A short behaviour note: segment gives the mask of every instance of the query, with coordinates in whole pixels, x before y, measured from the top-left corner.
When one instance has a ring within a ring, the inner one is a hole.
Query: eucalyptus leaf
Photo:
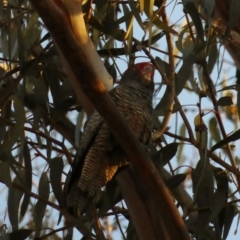
[[[124,48],[115,48],[111,49],[104,49],[98,50],[98,54],[101,56],[110,56],[114,57],[127,54],[126,53],[126,49]],[[152,36],[151,40],[151,44],[153,44],[155,43],[164,36],[164,32],[160,32],[153,36]],[[140,51],[138,44],[133,44],[132,49],[132,53],[134,53]],[[141,42],[142,45],[144,46],[148,46],[149,42],[149,39],[146,40]]]
[[[12,179],[11,181],[10,169],[9,162],[7,161],[0,161],[0,182],[4,183],[6,186],[10,188],[11,187]]]
[[[193,21],[198,34],[198,36],[201,42],[203,43],[204,41],[204,35],[203,28],[201,20],[199,16],[199,14],[196,7],[194,3],[189,1],[185,5],[184,3],[184,7],[190,15]]]
[[[30,151],[26,142],[26,140],[24,143],[23,154],[25,166],[25,172],[24,176],[25,178],[24,180],[25,184],[25,188],[30,192],[31,192],[32,184],[32,167],[31,160]],[[23,203],[22,201],[21,210],[21,216],[23,217],[25,214],[27,210],[28,205],[30,200],[30,198],[29,194],[24,194]]]
[[[230,96],[223,96],[225,97],[221,97],[220,100],[219,98],[217,102],[218,106],[223,106],[221,107],[226,106],[231,106],[233,104],[232,99],[232,97]]]
[[[194,196],[194,201],[196,202],[198,211],[198,217],[194,224],[195,226],[195,234],[199,236],[203,235],[210,221],[211,210],[213,205],[213,188],[214,190],[213,183],[213,176],[211,168],[208,159],[200,159],[195,169],[192,170],[192,177]]]
[[[175,74],[175,92],[176,96],[178,96],[184,88],[185,84],[190,76],[192,71],[192,67],[193,65],[196,61],[198,52],[201,51],[203,46],[199,46],[199,47],[195,49],[196,50],[190,53],[184,58],[183,63],[177,74]],[[165,107],[169,94],[166,90],[162,98],[158,104],[157,103],[156,109],[158,110]]]
[[[13,231],[14,231],[18,230],[19,220],[19,207],[20,201],[23,195],[23,193],[19,190],[15,188],[11,187],[9,188],[8,201],[8,212],[9,218]],[[13,181],[14,184],[21,185],[21,182],[20,182],[18,177],[15,177]]]
[[[177,148],[178,150],[179,143],[173,142],[164,147],[160,150],[153,156],[152,155],[152,160],[157,168],[160,168],[167,164],[175,155],[177,152]]]
[[[237,84],[236,88],[237,92],[237,104],[238,116],[240,120],[240,84]]]
[[[178,174],[173,176],[168,180],[167,180],[166,184],[168,188],[173,189],[180,185],[186,178],[187,176],[187,174]]]
[[[14,95],[9,96],[9,100],[13,102],[14,110],[14,116],[16,123],[13,128],[13,131],[11,131],[11,134],[7,141],[4,142],[5,148],[7,152],[11,150],[13,146],[20,137],[23,137],[24,133],[23,128],[25,121],[25,111],[22,103],[18,97]]]
[[[35,206],[34,205],[33,217],[35,224],[36,230],[35,234],[35,238],[38,238],[40,235],[42,225],[42,221],[44,217],[46,209],[46,203],[41,201],[42,200],[38,200]],[[46,172],[43,172],[40,179],[39,184],[38,191],[39,195],[45,199],[46,200],[48,200],[49,196],[49,191],[50,191],[48,178]]]
[[[63,201],[64,201],[63,197],[61,181],[62,177],[63,167],[64,167],[62,158],[58,157],[51,159],[50,164],[50,181],[53,191],[54,194],[60,206],[63,206]]]
[[[233,141],[235,141],[239,139],[240,137],[240,129],[238,130],[232,134],[222,140],[217,143],[212,147],[211,151],[213,151],[224,146],[225,145]]]
[[[232,29],[237,23],[239,19],[240,14],[238,10],[240,7],[240,2],[237,0],[231,0],[230,5],[230,10],[229,15],[228,26],[225,33],[224,40],[225,42],[229,36]]]
[[[220,133],[218,126],[217,121],[215,117],[214,117],[210,119],[209,124],[209,128],[211,135],[211,136],[216,142],[220,141],[221,138]]]
[[[9,234],[9,240],[24,240],[28,238],[33,231],[34,230],[26,229],[20,229],[16,231],[13,231],[13,232]]]
[[[223,239],[226,240],[229,233],[230,229],[232,225],[232,222],[235,216],[235,214],[236,208],[234,204],[229,204],[227,207],[226,212],[226,216],[224,222],[224,226]]]
[[[141,28],[144,29],[144,26],[142,20],[140,16],[140,8],[137,7],[135,2],[136,1],[132,0],[127,1],[129,2],[129,5],[131,9],[131,11],[138,23]]]

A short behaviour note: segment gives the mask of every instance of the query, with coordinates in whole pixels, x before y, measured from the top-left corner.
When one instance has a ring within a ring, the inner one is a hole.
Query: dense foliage
[[[240,182],[239,159],[239,147],[240,131],[239,127],[240,105],[240,60],[240,18],[237,10],[240,6],[238,0],[195,1],[185,0],[181,2],[174,1],[146,0],[133,1],[85,0],[83,6],[84,18],[89,35],[108,72],[116,83],[127,66],[134,62],[151,61],[156,68],[154,110],[153,122],[155,129],[152,138],[152,142],[148,147],[148,153],[171,193],[189,232],[193,239],[227,239],[233,220],[239,218],[239,186]],[[75,93],[67,74],[58,49],[48,30],[29,0],[5,0],[0,2],[0,158],[1,202],[8,200],[1,208],[0,222],[1,221],[0,233],[3,239],[47,239],[73,239],[74,226],[89,239],[138,239],[135,227],[115,180],[111,181],[102,192],[95,207],[89,214],[75,220],[65,212],[63,187],[67,172],[78,147],[86,116],[83,102],[79,101],[80,97]],[[61,6],[61,1],[54,0],[55,4]],[[61,28],[61,18],[56,28]],[[161,216],[162,222],[167,216]],[[227,53],[228,49],[232,59]]]

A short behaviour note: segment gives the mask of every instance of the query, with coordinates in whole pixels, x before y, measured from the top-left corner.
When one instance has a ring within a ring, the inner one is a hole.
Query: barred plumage
[[[80,216],[90,197],[94,197],[99,190],[109,181],[110,181],[120,167],[128,164],[125,154],[115,139],[113,135],[108,129],[107,125],[97,111],[94,111],[87,122],[81,138],[79,149],[73,164],[72,169],[69,173],[66,185],[67,197],[67,206],[73,209],[74,215]],[[124,117],[131,128],[139,140],[143,144],[147,144],[150,138],[152,129],[152,99],[154,87],[153,79],[154,69],[150,63],[139,63],[129,68],[123,75],[123,77],[118,86],[109,92],[112,99],[120,112]]]

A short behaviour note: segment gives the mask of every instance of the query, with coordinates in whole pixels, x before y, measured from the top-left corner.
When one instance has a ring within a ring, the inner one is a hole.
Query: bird
[[[89,202],[89,199],[94,199],[101,190],[115,175],[119,168],[129,164],[129,161],[121,147],[115,139],[101,115],[95,110],[88,119],[85,125],[80,141],[78,149],[71,168],[68,174],[65,185],[66,199],[66,204],[73,214],[78,217],[82,215],[84,210]],[[152,121],[152,114],[153,110],[152,101],[154,89],[154,66],[148,62],[142,62],[130,66],[123,74],[118,86],[112,89],[109,93],[118,110],[124,118],[141,144],[146,145],[149,143],[151,136],[153,126]]]

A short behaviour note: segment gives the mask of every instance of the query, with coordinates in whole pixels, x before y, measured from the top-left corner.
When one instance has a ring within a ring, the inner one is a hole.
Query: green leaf
[[[214,117],[210,119],[209,124],[209,129],[211,133],[211,137],[217,142],[220,141],[221,138],[220,133],[217,122],[215,117]]]
[[[117,182],[115,178],[111,179],[108,183],[107,182],[106,189],[101,195],[98,202],[97,201],[97,206],[100,206],[98,212],[100,216],[101,216],[107,212],[111,209],[113,209],[114,206],[123,199]],[[124,217],[129,220],[128,214],[123,214],[123,218]]]
[[[238,116],[240,120],[240,84],[238,84],[236,85],[237,95],[237,102]]]
[[[126,51],[125,47],[121,48],[117,48],[107,49],[102,49],[97,51],[100,56],[104,56],[109,57],[107,56],[116,57],[122,55],[126,55]],[[161,32],[153,36],[152,36],[151,40],[151,44],[153,44],[157,42],[157,41],[165,35],[163,34],[165,33]],[[134,44],[132,47],[132,53],[134,53],[142,50],[139,48],[139,44]],[[149,43],[149,39],[146,40],[140,43],[142,44],[142,45],[147,47]]]
[[[123,23],[129,22],[133,17],[133,13],[130,11],[126,11],[128,12],[124,12],[123,16],[115,21],[115,24],[119,25]],[[124,4],[125,7],[122,8],[124,9],[127,5],[125,6]]]
[[[46,203],[42,202],[43,201],[38,200],[34,208],[33,214],[33,218],[35,223],[36,232],[35,234],[35,238],[37,238],[41,235],[40,234],[42,223],[43,218],[45,214],[46,208]],[[38,192],[40,196],[47,200],[48,200],[49,196],[49,184],[47,174],[46,172],[43,172],[40,179],[39,184]]]
[[[213,16],[213,12],[215,7],[215,0],[204,0],[203,6],[204,10],[206,13],[208,20],[209,24],[211,21]]]
[[[180,33],[178,34],[178,38],[176,42],[175,43],[178,50],[182,53],[183,53],[184,49],[183,43],[183,39],[185,34],[189,29],[188,30],[188,25],[185,25],[182,29]],[[194,25],[192,24],[191,24],[189,25]]]
[[[133,224],[132,220],[130,220],[127,227],[126,232],[127,236],[126,239],[129,240],[137,240],[138,238],[136,230]]]
[[[106,14],[108,5],[108,0],[104,0],[100,1],[97,1],[96,4],[96,10],[94,15],[97,20],[101,22]]]
[[[181,165],[182,165],[183,161],[184,161],[183,158],[184,158],[183,151],[184,145],[182,140],[179,144],[179,147],[177,152],[177,156],[178,164]],[[185,123],[183,123],[180,128],[179,135],[183,137],[185,137],[186,133],[186,127]]]
[[[229,86],[223,87],[223,88],[217,91],[218,92],[224,91],[227,90],[237,90],[237,85],[231,85]]]
[[[12,181],[11,178],[10,173],[10,169],[9,162],[7,161],[0,161],[0,182],[4,183],[6,186],[10,188],[11,186]]]
[[[29,191],[31,192],[32,184],[32,169],[31,160],[30,151],[26,142],[25,140],[23,150],[23,154],[25,166],[25,172],[24,176],[25,188]],[[23,203],[22,201],[21,210],[21,216],[24,217],[25,213],[26,213],[28,205],[30,200],[30,196],[28,194],[24,194]]]
[[[157,169],[161,168],[162,167],[166,164],[174,157],[177,152],[177,151],[179,144],[180,143],[173,142],[162,148],[152,157],[152,160]]]
[[[18,214],[19,210],[19,206],[21,198],[22,198],[23,194],[20,190],[19,190],[15,188],[11,187],[9,188],[8,201],[8,212],[9,218],[13,231],[14,231],[18,230],[18,226],[19,220],[18,221],[19,216]],[[14,184],[21,185],[21,183],[18,177],[15,177],[13,181]]]
[[[223,106],[221,107],[226,106],[231,106],[233,104],[232,99],[232,97],[230,96],[223,96],[225,97],[221,97],[217,102],[218,106]]]
[[[132,17],[126,20],[126,33],[125,37],[127,40],[127,46],[128,54],[131,55],[132,49],[132,45],[133,29],[133,22],[134,20],[133,15]],[[124,15],[127,15],[130,11],[127,5],[124,4],[122,7],[123,7]]]
[[[209,74],[211,74],[213,70],[213,69],[216,64],[218,57],[219,51],[218,53],[217,45],[215,44],[213,44],[209,46],[208,56],[208,60],[207,65]]]
[[[28,22],[27,27],[22,30],[21,29],[22,39],[22,43],[19,47],[19,49],[23,48],[22,50],[24,59],[21,60],[23,60],[27,59],[28,55],[33,49],[39,41],[40,39],[41,33],[41,29],[39,20],[39,16],[37,12],[33,12],[30,17]],[[26,62],[20,61],[21,65],[22,68]]]
[[[114,30],[119,29],[118,25],[115,23],[116,13],[116,8],[111,4],[109,4],[106,12],[106,15],[103,22],[102,23],[105,27],[106,29],[110,29]]]
[[[136,2],[133,0],[129,0],[128,2],[131,9],[131,11],[138,23],[141,28],[144,29],[144,27],[141,16],[140,15],[140,11],[136,6]]]
[[[205,45],[199,45],[192,51],[188,54],[189,55],[184,56],[183,63],[177,74],[177,75],[175,78],[175,94],[178,96],[181,92],[184,87],[186,82],[190,76],[192,71],[193,64],[195,63],[197,59],[197,55],[203,50],[204,46]]]
[[[45,125],[42,126],[42,127],[44,130],[45,135],[50,138],[46,138],[46,154],[48,161],[50,161],[52,152],[52,141],[48,139],[51,138],[50,133],[49,135],[49,131]],[[54,120],[54,117],[53,118]]]
[[[39,125],[41,121],[40,122],[41,114],[41,109],[39,108],[37,108],[34,113],[33,126],[34,129],[39,129]],[[42,148],[42,141],[40,136],[38,135],[40,134],[35,133],[35,136],[37,140],[37,142],[40,148]]]
[[[154,109],[154,114],[155,112],[156,116],[165,116],[167,108],[166,110],[166,107],[162,107],[161,105],[156,105],[158,106]],[[175,104],[173,106],[172,114],[173,114],[179,111],[182,107],[181,105]]]
[[[139,0],[140,8],[140,12],[143,13],[144,9],[144,0]]]
[[[108,72],[112,77],[114,82],[116,81],[117,77],[117,72],[115,66],[115,64],[111,64],[110,66],[109,61],[105,61],[104,65],[106,68]]]
[[[240,12],[239,13],[240,6],[240,2],[237,0],[231,0],[230,6],[229,21],[228,23],[229,27],[233,27],[237,22],[239,20]]]
[[[13,95],[12,94],[9,98],[10,101],[13,101],[14,111],[14,117],[16,121],[16,123],[13,128],[13,130],[10,137],[4,144],[5,146],[6,152],[10,152],[13,146],[17,141],[19,137],[23,137],[24,133],[23,126],[24,128],[25,118],[25,112],[24,107],[22,103],[17,96]]]
[[[121,30],[116,27],[112,28],[108,28],[106,27],[102,24],[96,19],[92,16],[89,20],[89,22],[88,22],[91,26],[95,28],[101,32],[103,32],[103,33],[112,37],[117,40],[123,42],[125,38],[125,34]]]
[[[152,45],[151,44],[152,32],[152,23],[154,18],[153,16],[153,12],[154,0],[144,0],[144,11],[147,17],[148,17],[148,22],[147,20],[145,25],[148,33],[149,39],[148,46]]]
[[[168,32],[175,35],[178,35],[178,33],[172,28],[167,25],[163,22],[157,17],[155,17],[152,22],[154,24],[158,27],[158,29]]]
[[[226,240],[229,233],[230,227],[231,229],[233,218],[234,220],[236,208],[234,204],[231,204],[227,206],[226,212],[226,216],[224,220],[224,227],[223,240]]]
[[[214,194],[213,199],[213,206],[211,216],[211,221],[212,221],[216,219],[216,217],[220,218],[221,216],[221,212],[226,205],[227,204],[228,196],[228,177],[226,171],[220,168],[215,168],[214,171],[214,175],[216,180],[217,186],[217,188]],[[220,220],[219,222],[221,222]]]
[[[15,231],[9,234],[9,240],[24,240],[28,238],[33,231],[34,230],[25,229],[21,229],[16,231]]]
[[[198,37],[203,44],[204,41],[204,33],[202,24],[201,20],[199,16],[199,14],[195,5],[193,2],[186,2],[188,3],[184,4],[184,7],[190,15],[192,19],[194,24],[197,31]]]
[[[240,14],[239,10],[240,8],[240,1],[238,0],[231,0],[230,3],[229,19],[227,28],[225,32],[225,35],[223,41],[224,43],[227,40],[230,34],[233,27],[238,23]]]
[[[186,178],[187,176],[187,174],[178,174],[171,177],[171,178],[167,180],[166,184],[168,188],[173,189],[180,185]]]
[[[54,194],[60,206],[63,206],[63,195],[61,181],[62,174],[64,165],[63,166],[63,161],[61,157],[57,157],[52,159],[51,158],[50,165],[50,181],[52,188]]]
[[[230,142],[235,141],[239,139],[240,139],[240,129],[238,130],[234,133],[224,139],[220,141],[212,147],[211,151],[213,151],[217,149],[222,147]]]
[[[175,74],[175,93],[177,97],[180,94],[184,87],[186,83],[192,72],[192,67],[195,62],[196,62],[197,58],[197,54],[203,49],[204,45],[204,44],[197,46],[194,51],[191,51],[188,55],[184,57],[183,62],[183,63],[177,74]],[[162,98],[158,104],[157,103],[156,109],[158,109],[158,110],[164,107],[165,107],[167,100],[169,96],[168,95],[170,94],[166,90]],[[157,61],[162,61],[161,59],[157,57],[156,60]]]
[[[204,160],[200,159],[195,169],[192,170],[192,178],[194,195],[194,199],[197,205],[198,211],[198,217],[194,224],[195,228],[196,234],[199,235],[203,234],[205,229],[208,225],[210,221],[210,218],[213,201],[213,192],[214,188],[213,183],[213,177],[211,167],[209,163],[208,164],[208,159]]]
[[[61,94],[59,94],[61,88],[58,74],[54,71],[51,69],[57,69],[57,65],[53,62],[49,62],[51,63],[48,63],[48,68],[45,68],[43,72],[43,79],[38,83],[34,82],[37,84],[36,86],[42,95],[40,99],[38,99],[39,103],[42,105],[43,102],[48,101],[48,97],[47,95],[48,89],[45,83],[46,82],[48,82],[51,93],[51,95],[53,99],[54,106],[58,106],[58,104],[62,102],[66,97]],[[39,101],[41,98],[41,102]],[[42,80],[44,79],[45,81]]]
[[[153,14],[153,12],[154,0],[144,0],[144,11],[146,15],[147,15],[150,20],[152,20]]]

